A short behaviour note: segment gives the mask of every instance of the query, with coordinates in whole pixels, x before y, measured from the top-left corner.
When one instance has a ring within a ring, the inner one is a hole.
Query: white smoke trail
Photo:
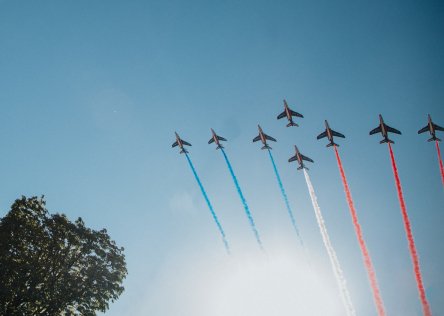
[[[317,198],[314,191],[311,181],[307,172],[305,169],[303,169],[305,178],[312,202],[316,217],[322,237],[323,241],[329,257],[336,280],[340,290],[341,298],[343,302],[348,316],[355,316],[356,314],[354,307],[352,303],[349,291],[348,292],[346,281],[341,268],[336,254],[329,237],[322,214],[319,206],[317,202]]]

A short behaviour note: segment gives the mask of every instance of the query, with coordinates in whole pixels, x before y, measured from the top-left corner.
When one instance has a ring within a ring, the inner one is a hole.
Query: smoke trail
[[[409,249],[414,268],[414,272],[418,290],[423,310],[423,314],[426,316],[431,316],[431,310],[428,302],[426,296],[421,274],[419,260],[415,245],[410,222],[407,211],[404,199],[400,180],[395,159],[391,145],[388,143],[392,167],[395,179],[397,191],[403,219],[404,223],[404,227],[407,235]]]
[[[444,167],[443,162],[441,157],[440,146],[439,148],[439,143],[440,142],[436,141],[436,146],[439,163],[441,176],[443,186],[444,184]]]
[[[358,220],[357,214],[348,184],[339,153],[336,146],[334,146],[337,161],[344,188],[346,194],[346,198],[348,203],[354,227],[358,240],[361,251],[364,258],[364,261],[368,276],[377,310],[379,316],[385,315],[385,311],[384,306],[379,289],[377,280],[376,276],[371,259],[371,258],[365,243],[361,227]]]
[[[341,298],[345,307],[348,316],[354,316],[356,315],[346,283],[346,281],[341,268],[336,254],[329,237],[322,214],[319,206],[317,202],[317,198],[314,191],[311,181],[307,172],[305,169],[303,169],[305,178],[310,195],[315,214],[325,247],[327,251],[332,267],[336,280],[340,289]]]
[[[248,218],[250,225],[254,233],[257,242],[262,250],[263,250],[263,246],[257,229],[245,198],[244,197],[241,189],[230,162],[223,148],[221,148],[221,151],[227,164],[229,170],[241,200],[246,214]]]
[[[226,239],[225,233],[214,210],[210,201],[203,186],[191,160],[187,153],[185,153],[186,158],[198,184],[204,197],[208,207],[217,226],[220,233],[226,250],[229,255],[230,253],[230,249],[228,243]]]
[[[291,208],[283,185],[276,165],[274,159],[270,150],[268,149],[269,156],[272,163],[275,174],[282,194],[284,200],[286,205],[287,210],[291,220],[292,225],[295,231],[302,246],[303,246],[303,242],[301,237],[300,236],[293,213]]]

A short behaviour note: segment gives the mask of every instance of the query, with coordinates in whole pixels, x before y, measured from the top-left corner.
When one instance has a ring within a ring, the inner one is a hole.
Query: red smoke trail
[[[379,316],[384,316],[385,314],[384,304],[381,297],[376,276],[370,256],[367,248],[365,243],[361,227],[358,221],[357,213],[354,204],[343,167],[342,162],[340,157],[336,146],[334,146],[335,153],[343,184],[353,223],[363,257],[368,276],[377,310]]]
[[[388,143],[390,154],[391,162],[396,184],[397,191],[403,219],[404,223],[404,227],[407,235],[408,243],[409,248],[412,261],[414,268],[414,272],[418,290],[423,310],[423,314],[426,316],[431,316],[431,310],[428,302],[426,296],[423,284],[420,268],[419,260],[415,245],[411,228],[410,220],[409,220],[404,199],[400,180],[392,148],[390,143]]]
[[[440,149],[438,140],[437,142],[436,140],[436,146],[438,157],[440,168],[441,177],[443,185],[444,185],[444,168],[443,161],[442,161]]]

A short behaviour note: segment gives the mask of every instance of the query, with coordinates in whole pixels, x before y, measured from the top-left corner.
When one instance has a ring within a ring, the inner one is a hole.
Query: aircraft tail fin
[[[267,149],[273,149],[267,144],[266,144],[261,148],[262,150]]]
[[[299,125],[295,123],[292,121],[290,122],[286,125],[287,127],[294,126],[298,127]]]
[[[389,143],[394,144],[394,141],[391,140],[387,138],[386,138],[382,140],[381,139],[380,144],[386,143]]]
[[[310,170],[306,167],[304,166],[306,165],[301,165],[301,166],[297,168],[297,170],[301,170],[303,169]]]
[[[181,154],[185,153],[185,154],[189,153],[185,148],[181,150],[180,153]]]
[[[224,148],[221,144],[217,146],[216,149],[223,149]]]
[[[334,146],[339,147],[339,145],[333,142],[330,143],[325,146],[328,147]]]
[[[428,142],[435,141],[441,141],[441,139],[437,138],[434,134],[429,140],[428,138]]]

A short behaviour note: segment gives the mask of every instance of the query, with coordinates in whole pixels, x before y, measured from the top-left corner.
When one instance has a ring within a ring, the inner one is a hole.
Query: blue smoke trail
[[[229,170],[234,182],[243,205],[244,209],[249,221],[251,227],[254,233],[256,240],[258,243],[261,249],[263,250],[263,246],[257,229],[247,203],[243,195],[242,191],[235,175],[233,169],[229,160],[224,150],[221,147],[221,151],[224,157],[227,164]]]
[[[269,156],[272,163],[277,180],[284,200],[286,205],[287,210],[291,220],[292,225],[298,237],[299,241],[303,247],[303,242],[301,237],[300,236],[293,213],[291,208],[282,182],[276,165],[274,159],[270,150],[268,149]]]
[[[209,199],[197,173],[191,160],[187,153],[185,153],[186,158],[198,184],[204,197],[208,207],[217,226],[220,233],[221,234],[224,245],[228,254],[230,254],[230,249],[228,243],[226,239],[225,233],[222,227]]]

